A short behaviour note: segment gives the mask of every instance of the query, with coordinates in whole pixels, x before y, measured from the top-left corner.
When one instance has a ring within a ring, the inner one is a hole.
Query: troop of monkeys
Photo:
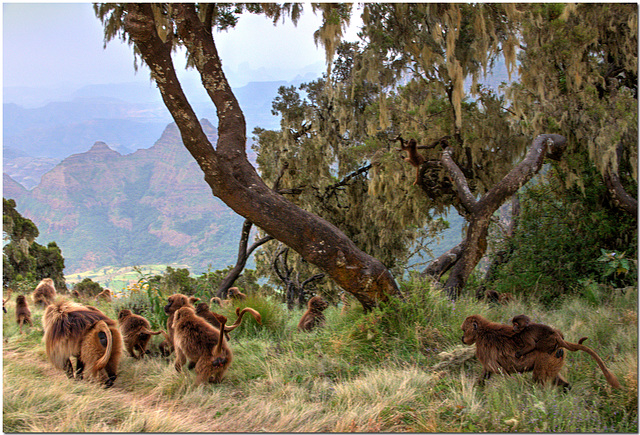
[[[69,378],[82,379],[86,367],[89,377],[97,379],[107,387],[112,386],[117,376],[117,368],[124,348],[131,357],[139,359],[145,356],[151,335],[163,334],[165,339],[159,346],[163,355],[167,356],[175,351],[176,357],[174,367],[179,373],[187,360],[196,373],[196,383],[220,382],[232,362],[233,354],[228,344],[229,333],[239,326],[245,313],[249,313],[261,325],[261,315],[252,308],[236,308],[237,321],[227,326],[227,318],[210,310],[207,303],[198,303],[199,298],[176,294],[169,296],[164,311],[168,315],[166,331],[152,331],[148,320],[126,309],[120,310],[117,323],[96,308],[64,299],[55,300],[56,292],[51,279],[44,279],[38,286],[32,296],[35,303],[46,307],[43,317],[44,340],[47,355],[54,366],[66,372]],[[510,325],[491,322],[478,314],[466,318],[462,325],[464,345],[476,345],[476,355],[483,368],[481,383],[493,373],[533,372],[533,380],[545,384],[550,381],[555,385],[568,389],[570,385],[559,373],[564,363],[564,349],[572,351],[582,350],[594,358],[609,384],[615,388],[621,388],[619,381],[607,368],[596,352],[581,344],[588,338],[582,337],[578,343],[567,342],[560,331],[544,324],[532,323],[527,315],[514,316]],[[300,331],[309,331],[324,324],[325,320],[323,312],[329,304],[317,295],[308,301],[308,308],[297,325]],[[32,325],[31,316],[24,294],[16,297],[16,318],[21,334],[24,323]],[[237,291],[234,297],[245,299],[245,295]],[[3,312],[10,296],[3,300]],[[75,371],[71,361],[72,356],[76,358]]]
[[[32,294],[35,304],[46,307],[42,320],[46,354],[55,367],[66,372],[69,378],[83,379],[86,371],[87,377],[96,379],[107,387],[111,387],[117,377],[117,369],[124,349],[132,358],[139,359],[149,353],[147,348],[152,335],[164,334],[165,339],[159,346],[163,355],[168,356],[174,351],[176,355],[174,366],[179,373],[187,361],[196,374],[196,383],[220,382],[232,362],[233,354],[228,344],[229,333],[240,326],[245,313],[252,315],[258,324],[262,323],[261,315],[251,307],[236,308],[237,320],[229,326],[225,316],[211,311],[207,303],[196,303],[201,299],[178,294],[170,296],[164,310],[168,317],[166,330],[152,331],[149,321],[127,309],[120,310],[117,323],[97,308],[61,298],[57,299],[53,281],[47,278],[41,281]],[[329,305],[317,295],[309,300],[309,308],[300,321],[299,330],[308,331],[324,323],[323,311]],[[32,324],[30,311],[24,295],[16,297],[16,319],[21,331],[24,323]],[[231,299],[247,299],[245,295],[235,288],[230,293]],[[3,302],[3,310],[6,314],[5,304],[10,298],[10,292]],[[76,358],[75,370],[70,358]]]

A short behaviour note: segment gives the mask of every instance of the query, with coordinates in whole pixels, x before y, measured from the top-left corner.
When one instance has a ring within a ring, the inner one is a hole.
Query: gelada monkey
[[[298,324],[298,330],[307,332],[310,331],[316,327],[322,327],[325,321],[325,317],[323,311],[328,307],[328,303],[318,296],[313,296],[308,302],[308,306],[307,310],[303,315]]]
[[[227,295],[229,299],[236,300],[244,300],[248,297],[245,294],[239,291],[238,287],[232,287],[228,289],[228,293]]]
[[[51,278],[43,278],[40,282],[32,294],[32,297],[35,304],[42,307],[45,307],[53,302],[56,296],[56,292],[54,282]]]
[[[221,320],[225,319],[226,322],[226,317],[211,311],[206,303],[203,302],[196,305],[195,309],[196,315],[203,318],[214,327],[218,329],[221,327]],[[258,324],[262,324],[261,316],[257,311],[249,307],[245,307],[242,311],[239,307],[235,309],[238,317],[234,324],[224,327],[224,331],[227,341],[230,339],[228,333],[232,331],[239,326],[245,313],[248,313],[252,315]]]
[[[221,318],[221,328],[215,328],[202,318],[196,315],[194,309],[189,306],[184,306],[174,313],[174,346],[176,354],[175,367],[177,371],[181,372],[183,366],[187,360],[195,364],[196,384],[211,382],[219,383],[233,360],[232,352],[225,340],[223,332],[226,318]]]
[[[147,347],[152,335],[157,335],[165,332],[163,331],[152,331],[148,320],[141,316],[133,313],[129,309],[124,309],[119,312],[118,319],[120,326],[120,330],[123,336],[125,348],[131,357],[138,359],[143,358],[147,351]]]
[[[398,138],[401,144],[401,148],[397,151],[407,151],[408,155],[403,159],[416,168],[416,178],[413,184],[414,185],[420,184],[420,166],[424,163],[425,159],[422,155],[417,152],[417,143],[415,139],[410,139],[405,147],[405,140],[399,137]]]
[[[522,342],[514,331],[512,326],[492,322],[479,315],[473,315],[466,318],[462,325],[463,335],[462,340],[464,344],[471,345],[476,344],[476,355],[483,367],[482,381],[489,378],[492,373],[511,373],[532,371],[534,381],[546,384],[550,382],[566,389],[570,388],[569,383],[558,374],[564,363],[564,356],[558,358],[547,353],[535,350],[520,358],[515,357],[516,351],[522,347]]]
[[[106,387],[112,386],[116,378],[117,367],[122,355],[122,337],[118,334],[114,334],[112,328],[103,320],[99,320],[87,329],[84,334],[82,340],[80,355],[78,362],[79,366],[75,373],[81,380],[85,369],[89,377],[104,383]]]
[[[574,352],[581,350],[592,356],[600,368],[609,384],[619,390],[621,386],[615,375],[609,371],[603,361],[596,352],[588,347],[581,344],[587,338],[581,338],[577,344],[565,341],[561,332],[547,325],[536,323],[531,323],[530,318],[525,315],[519,315],[512,318],[513,329],[517,334],[518,338],[522,341],[523,345],[516,353],[516,357],[521,357],[533,351],[545,352],[551,354],[555,353],[556,356],[563,354],[562,347]]]
[[[33,324],[31,318],[31,312],[28,306],[26,298],[24,295],[18,295],[16,299],[16,321],[19,326],[20,331],[21,335],[23,332],[22,330],[23,324],[28,323],[30,327],[34,325]]]
[[[117,369],[122,352],[122,338],[116,322],[94,307],[87,307],[71,301],[61,299],[48,306],[45,310],[43,317],[44,338],[46,354],[55,367],[65,371],[70,378],[74,376],[74,371],[70,357],[74,356],[77,360],[75,374],[77,378],[81,379],[85,365],[89,366],[90,374],[96,374],[104,369],[106,373],[105,386],[110,387],[117,377]]]
[[[193,308],[194,303],[200,300],[200,298],[178,294],[174,294],[168,297],[168,303],[164,308],[165,313],[169,316],[167,320],[167,333],[168,337],[159,345],[161,352],[164,356],[170,355],[173,351],[173,321],[174,313],[180,308],[184,306],[188,306]]]

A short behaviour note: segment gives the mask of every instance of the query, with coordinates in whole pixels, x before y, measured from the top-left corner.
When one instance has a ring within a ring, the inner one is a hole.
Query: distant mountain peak
[[[89,150],[83,153],[73,154],[65,159],[64,159],[62,163],[78,162],[97,161],[103,161],[123,156],[120,153],[110,148],[106,143],[101,141],[97,141]]]
[[[94,153],[100,153],[109,152],[119,154],[118,152],[113,150],[104,142],[100,141],[96,141],[89,151],[87,152]]]

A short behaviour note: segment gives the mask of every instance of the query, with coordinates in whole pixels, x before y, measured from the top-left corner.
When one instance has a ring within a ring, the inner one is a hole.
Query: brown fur
[[[31,318],[31,312],[28,306],[26,298],[24,295],[18,295],[16,299],[16,321],[19,326],[20,331],[21,335],[23,333],[22,328],[25,323],[29,323],[29,326],[33,326]]]
[[[83,335],[81,346],[80,357],[78,363],[81,367],[76,372],[81,379],[83,373],[83,369],[86,369],[89,377],[104,383],[106,387],[112,386],[116,378],[117,368],[122,355],[122,338],[119,333],[115,334],[112,332],[118,330],[108,325],[105,320],[100,320],[88,328]]]
[[[236,310],[236,314],[238,317],[234,323],[229,326],[225,326],[224,331],[227,332],[231,332],[241,324],[244,313],[248,313],[252,315],[258,324],[262,325],[261,316],[255,309],[248,307],[242,308],[241,310],[239,306]]]
[[[223,331],[226,320],[223,316],[220,329],[214,327],[202,318],[196,315],[194,309],[189,306],[184,306],[177,311],[174,316],[174,343],[176,354],[175,367],[177,371],[181,373],[182,367],[187,360],[195,364],[196,384],[211,382],[219,383],[232,362],[233,357],[231,349],[225,341]]]
[[[533,371],[533,380],[545,384],[549,382],[569,389],[569,383],[558,374],[564,363],[564,356],[557,358],[546,353],[535,350],[520,358],[515,357],[516,351],[522,347],[522,342],[518,337],[511,326],[492,322],[479,315],[473,315],[466,318],[462,325],[463,335],[462,340],[465,345],[476,345],[476,355],[483,367],[483,374],[481,379],[488,379],[492,373],[512,373]]]
[[[398,151],[407,151],[408,155],[403,159],[416,168],[416,178],[413,185],[417,185],[420,184],[420,166],[424,163],[425,159],[422,155],[417,152],[417,143],[415,139],[410,139],[407,146],[404,145],[404,140],[400,139],[401,143],[401,147]]]
[[[32,295],[33,300],[36,305],[43,307],[50,305],[54,300],[56,296],[56,292],[54,282],[51,278],[43,278],[37,286]]]
[[[209,304],[210,306],[214,304],[215,304],[221,307],[225,305],[225,301],[223,301],[218,297],[215,296],[210,299]]]
[[[228,293],[227,295],[229,299],[234,300],[245,300],[247,297],[244,293],[240,292],[238,288],[236,287],[233,287],[229,288]]]
[[[227,320],[226,317],[217,313],[210,311],[206,303],[198,303],[195,308],[196,315],[197,315],[203,318],[209,323],[216,328],[219,329],[221,324],[222,319]],[[234,324],[224,327],[224,330],[227,341],[230,339],[228,333],[232,331],[240,325],[242,321],[242,318],[246,312],[252,315],[258,324],[262,324],[261,320],[261,316],[257,311],[252,308],[248,307],[243,308],[242,311],[239,307],[235,309],[238,317]]]
[[[323,311],[328,307],[328,303],[318,296],[313,296],[308,302],[308,308],[300,320],[298,326],[298,330],[303,331],[310,331],[316,327],[322,327],[325,321],[325,317]]]
[[[147,351],[147,347],[152,335],[158,335],[165,331],[159,331],[155,332],[150,329],[151,327],[149,321],[143,317],[133,313],[129,309],[124,309],[119,312],[118,319],[120,326],[120,330],[124,340],[124,345],[126,350],[130,356],[139,359],[143,357]]]
[[[164,308],[165,313],[169,316],[167,320],[167,328],[166,328],[168,337],[159,345],[162,354],[166,356],[170,355],[173,351],[173,321],[174,313],[183,306],[188,306],[192,308],[194,303],[201,299],[192,296],[188,296],[181,294],[174,294],[168,297],[168,303]]]
[[[94,307],[87,307],[71,301],[61,299],[48,306],[45,310],[43,317],[44,338],[46,354],[55,367],[65,371],[69,377],[73,377],[74,372],[70,357],[77,357],[76,377],[81,378],[85,363],[89,365],[93,373],[105,369],[107,376],[106,387],[112,386],[117,376],[117,368],[122,351],[122,338],[116,322]],[[99,350],[95,344],[95,337],[91,338],[91,335],[98,335],[101,329],[106,336],[105,339],[111,343],[110,353],[103,352],[102,346]],[[109,334],[104,331],[102,327],[94,327],[101,320],[107,327]],[[85,355],[81,357],[83,340],[87,342],[87,349]],[[89,330],[94,331],[88,335]]]
[[[519,315],[512,318],[513,328],[524,345],[515,353],[516,357],[521,357],[535,350],[551,354],[556,352],[556,356],[565,348],[571,351],[576,351],[581,350],[587,353],[593,357],[602,371],[608,383],[615,388],[620,389],[621,386],[615,375],[609,371],[604,363],[597,353],[588,347],[581,344],[587,337],[581,338],[577,344],[565,341],[561,332],[547,325],[536,323],[531,323],[530,318],[525,315]]]
[[[96,300],[100,300],[101,299],[107,302],[111,302],[113,298],[113,295],[110,289],[106,288],[96,296]]]

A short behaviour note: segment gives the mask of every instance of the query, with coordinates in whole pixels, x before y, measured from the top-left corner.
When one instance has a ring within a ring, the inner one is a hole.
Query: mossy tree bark
[[[461,204],[467,215],[468,225],[466,237],[462,243],[435,261],[425,272],[438,279],[450,268],[450,273],[444,285],[445,290],[451,299],[456,299],[467,281],[470,275],[486,251],[488,229],[492,215],[507,199],[513,195],[541,169],[545,157],[555,160],[559,160],[563,153],[566,146],[566,138],[560,135],[552,134],[543,134],[535,138],[522,162],[516,166],[498,183],[479,199],[475,198],[462,171],[451,157],[451,152],[449,148],[445,149],[441,158],[442,165],[446,168],[448,175],[452,182]]]
[[[172,41],[165,41],[158,35],[152,4],[125,4],[124,29],[148,66],[166,105],[180,130],[184,145],[197,161],[213,193],[236,212],[264,230],[268,234],[292,248],[308,261],[323,270],[343,288],[354,295],[367,310],[399,292],[397,285],[387,268],[378,260],[363,252],[338,228],[326,221],[297,207],[265,184],[246,157],[246,126],[243,113],[222,70],[221,63],[211,32],[201,21],[193,4],[172,4],[171,8],[178,37],[189,53],[201,77],[203,85],[217,109],[218,123],[218,140],[215,147],[208,140],[180,85],[171,58]]]

